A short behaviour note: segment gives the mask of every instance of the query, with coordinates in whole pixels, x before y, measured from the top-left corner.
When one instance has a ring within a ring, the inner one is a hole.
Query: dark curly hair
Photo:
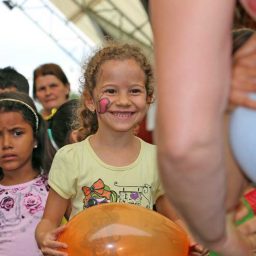
[[[97,80],[100,69],[103,63],[110,60],[123,60],[132,59],[136,61],[139,65],[143,71],[145,75],[145,83],[147,98],[150,99],[148,103],[152,103],[154,91],[153,82],[153,72],[151,64],[143,52],[141,48],[127,43],[120,43],[109,41],[103,48],[99,49],[95,53],[84,66],[84,72],[82,80],[82,87],[81,106],[78,112],[79,114],[78,123],[79,121],[79,140],[85,139],[88,135],[96,133],[98,126],[97,115],[95,112],[91,112],[84,104],[85,95],[88,94],[91,96],[93,95],[93,91],[96,85]]]

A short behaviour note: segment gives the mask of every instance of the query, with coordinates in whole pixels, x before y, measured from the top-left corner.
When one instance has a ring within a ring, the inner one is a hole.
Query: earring
[[[39,146],[36,144],[35,143],[34,148],[37,148]]]

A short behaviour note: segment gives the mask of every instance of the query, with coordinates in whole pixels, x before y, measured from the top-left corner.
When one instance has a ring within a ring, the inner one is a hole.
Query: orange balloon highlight
[[[61,250],[66,252],[71,256],[131,256],[149,255],[170,256],[187,256],[189,248],[188,238],[185,232],[173,222],[165,217],[149,209],[133,205],[121,203],[107,203],[94,206],[83,211],[72,218],[67,224],[67,227],[57,240],[68,244],[68,248]]]

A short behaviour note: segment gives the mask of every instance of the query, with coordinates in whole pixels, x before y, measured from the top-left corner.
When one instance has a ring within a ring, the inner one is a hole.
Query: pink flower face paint
[[[98,110],[97,110],[99,114],[103,114],[106,113],[110,105],[110,100],[107,98],[101,98],[98,102]]]

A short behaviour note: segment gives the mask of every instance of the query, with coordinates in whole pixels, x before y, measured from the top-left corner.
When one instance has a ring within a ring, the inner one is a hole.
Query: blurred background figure
[[[60,107],[54,115],[51,120],[51,125],[48,129],[48,134],[52,144],[56,150],[57,150],[67,144],[69,144],[73,143],[77,141],[76,135],[76,131],[73,129],[73,125],[76,114],[79,104],[79,100],[77,99],[73,99],[66,102],[60,106]]]
[[[28,81],[22,74],[17,71],[12,67],[8,66],[0,69],[0,93],[4,92],[15,91],[23,92],[24,93],[29,94],[29,85]]]
[[[42,105],[41,116],[46,120],[50,120],[58,108],[69,99],[70,88],[70,84],[65,73],[59,65],[52,63],[47,63],[41,65],[34,70],[33,77],[33,97]]]
[[[75,130],[76,124],[76,119],[77,113],[76,113],[79,106],[79,99],[73,99],[69,100],[60,106],[55,113],[49,120],[47,130],[48,138],[50,143],[47,144],[47,151],[50,157],[48,163],[46,163],[46,167],[50,169],[53,159],[58,149],[65,145],[73,143],[81,140],[78,135],[78,131]]]

